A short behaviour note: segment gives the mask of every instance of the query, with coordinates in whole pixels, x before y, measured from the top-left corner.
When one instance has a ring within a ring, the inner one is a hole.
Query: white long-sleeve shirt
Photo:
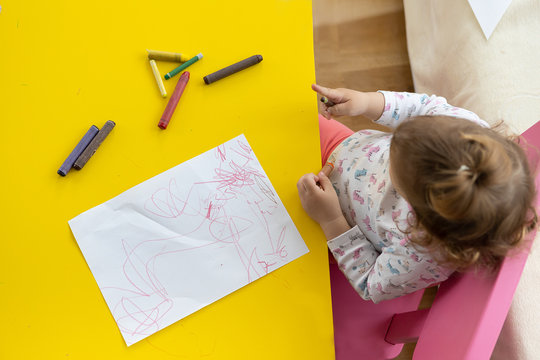
[[[348,232],[328,241],[328,246],[338,263],[339,267],[362,298],[376,302],[393,298],[416,291],[447,279],[454,270],[439,266],[428,252],[412,246],[407,237],[402,231],[408,228],[407,216],[412,209],[409,205],[392,186],[388,171],[389,165],[389,151],[392,134],[373,130],[362,130],[352,135],[341,143],[327,159],[334,164],[335,168],[330,177],[338,196],[341,207],[349,224],[354,225]],[[385,98],[384,112],[376,122],[394,128],[412,117],[424,115],[441,115],[467,119],[485,127],[490,126],[472,112],[449,105],[444,98],[422,94],[389,92],[381,91]]]

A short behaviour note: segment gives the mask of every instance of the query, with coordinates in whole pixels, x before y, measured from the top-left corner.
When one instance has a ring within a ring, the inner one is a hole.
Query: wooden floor
[[[404,13],[402,0],[312,0],[313,8],[315,65],[317,84],[334,88],[343,87],[363,91],[389,90],[400,91],[414,91],[407,50]],[[368,119],[361,117],[350,118],[344,117],[339,120],[355,131],[368,127],[375,127]],[[415,344],[407,344],[396,360],[412,359]],[[429,307],[436,292],[434,287],[427,290],[420,307]]]
[[[401,0],[313,0],[314,38],[315,63],[317,83],[329,87],[343,87],[363,91],[389,90],[404,91],[414,91],[407,52],[403,4]],[[339,118],[343,123],[355,131],[370,124],[369,120],[362,118]]]

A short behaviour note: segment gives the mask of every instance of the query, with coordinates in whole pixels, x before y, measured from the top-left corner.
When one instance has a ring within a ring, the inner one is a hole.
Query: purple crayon
[[[116,124],[113,121],[109,120],[102,127],[97,134],[86,147],[85,149],[81,154],[76,160],[73,165],[74,169],[81,170],[88,161],[95,153],[97,149],[112,130]]]
[[[67,158],[57,172],[59,175],[64,176],[68,173],[77,159],[85,149],[92,140],[97,134],[99,130],[95,125],[92,125]]]

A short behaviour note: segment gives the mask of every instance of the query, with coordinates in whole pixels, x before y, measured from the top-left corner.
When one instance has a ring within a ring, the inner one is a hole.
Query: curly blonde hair
[[[432,252],[438,262],[463,270],[474,264],[495,269],[508,252],[521,244],[526,234],[537,226],[537,217],[534,205],[536,194],[533,172],[522,147],[512,139],[468,120],[443,116],[421,116],[402,124],[394,131],[390,151],[391,171],[396,186],[414,210],[409,219],[409,227],[405,230],[412,242]]]

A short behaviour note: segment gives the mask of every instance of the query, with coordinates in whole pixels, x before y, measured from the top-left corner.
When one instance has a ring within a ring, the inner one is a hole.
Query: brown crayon
[[[320,101],[326,105],[326,106],[330,107],[335,105],[335,103],[328,99],[328,98],[324,96],[322,97],[321,97]]]
[[[210,84],[226,77],[256,64],[257,64],[263,60],[262,55],[254,55],[237,63],[233,64],[215,72],[204,77],[204,81],[206,84]]]
[[[99,131],[86,148],[77,159],[74,164],[73,167],[78,170],[82,169],[91,157],[94,155],[98,148],[115,126],[115,122],[108,120],[104,125]]]

